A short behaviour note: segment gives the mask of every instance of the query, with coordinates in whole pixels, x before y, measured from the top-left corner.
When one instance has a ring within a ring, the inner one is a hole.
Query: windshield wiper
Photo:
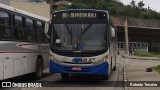
[[[81,41],[81,37],[86,31],[90,30],[89,29],[92,25],[93,24],[89,24],[84,30],[83,32],[81,28],[81,32],[80,37],[77,41],[77,43],[78,47],[76,48],[81,49],[83,48],[83,46]]]
[[[82,36],[86,31],[90,30],[89,29],[92,25],[93,24],[89,24],[81,34]]]
[[[65,24],[66,28],[68,32],[71,37],[71,44],[72,42],[72,29],[71,31],[68,25],[69,24]]]
[[[65,24],[67,30],[70,36],[72,36],[72,33],[70,29],[69,28],[68,24]]]

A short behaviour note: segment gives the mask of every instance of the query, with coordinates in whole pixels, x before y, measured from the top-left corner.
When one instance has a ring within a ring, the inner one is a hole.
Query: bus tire
[[[112,70],[113,71],[115,71],[117,66],[116,63],[116,59],[115,61],[115,65]]]
[[[104,75],[102,76],[103,80],[108,80],[109,79],[109,75]]]
[[[38,58],[36,62],[36,66],[35,77],[37,80],[41,79],[43,75],[43,62],[41,58]]]
[[[116,65],[115,65],[112,71],[115,71],[116,69]]]
[[[67,80],[69,78],[69,74],[67,73],[61,73],[61,76],[63,80]]]

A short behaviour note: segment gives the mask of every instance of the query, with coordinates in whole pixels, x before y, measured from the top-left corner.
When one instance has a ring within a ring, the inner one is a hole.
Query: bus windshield
[[[54,24],[52,28],[53,28],[52,32],[51,41],[52,44],[54,49],[58,50],[62,50],[83,51],[90,51],[105,50],[107,46],[107,30],[106,24]]]

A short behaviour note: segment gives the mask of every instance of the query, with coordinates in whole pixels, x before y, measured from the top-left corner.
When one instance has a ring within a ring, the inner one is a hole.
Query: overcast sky
[[[145,3],[145,7],[147,8],[149,4],[149,7],[153,10],[160,12],[160,0],[143,0],[144,3]],[[118,0],[120,1],[124,4],[126,5],[131,3],[132,0]],[[136,5],[139,1],[143,1],[142,0],[133,0],[136,1]]]

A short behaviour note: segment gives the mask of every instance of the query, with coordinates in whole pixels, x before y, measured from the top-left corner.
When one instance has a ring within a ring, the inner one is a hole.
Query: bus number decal
[[[86,63],[89,62],[93,62],[97,59],[93,58],[82,58],[82,62]]]

